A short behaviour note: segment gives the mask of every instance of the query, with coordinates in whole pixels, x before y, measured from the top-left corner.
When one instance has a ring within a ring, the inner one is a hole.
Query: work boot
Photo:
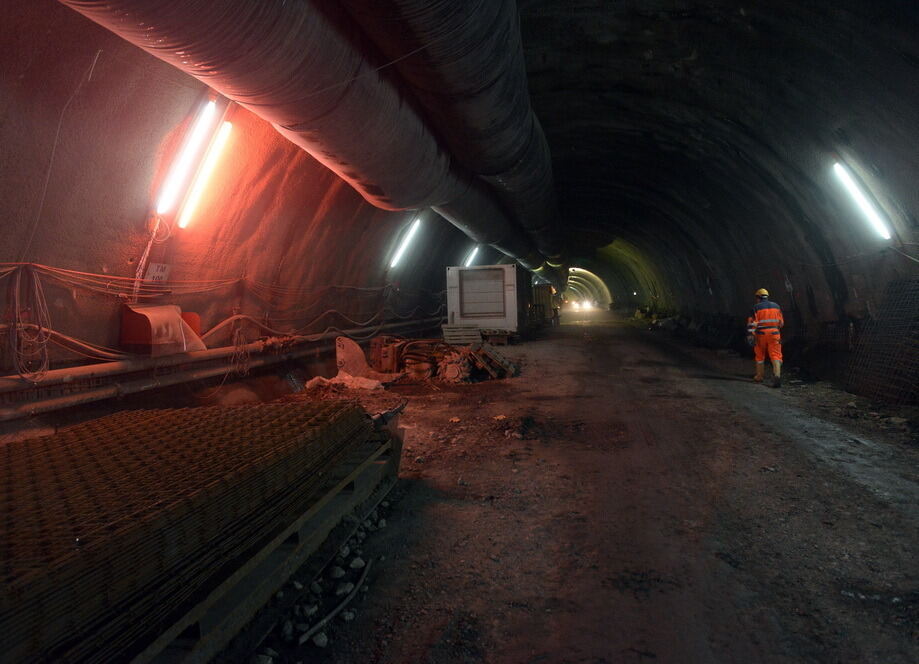
[[[759,383],[763,382],[764,376],[764,363],[759,363],[759,361],[756,365],[756,372],[753,378],[753,382]]]
[[[772,363],[773,369],[773,381],[772,386],[775,388],[779,388],[781,385],[781,372],[782,362],[774,360]]]

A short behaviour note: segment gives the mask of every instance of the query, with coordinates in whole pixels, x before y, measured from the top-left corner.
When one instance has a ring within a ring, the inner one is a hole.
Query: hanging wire
[[[849,264],[867,258],[875,257],[891,250],[915,262],[919,262],[919,259],[908,254],[893,246],[887,246],[875,251],[861,253],[846,257],[840,260],[826,263],[811,263],[795,261],[795,264],[804,266],[815,267],[832,267]]]
[[[894,251],[912,261],[915,262],[919,263],[919,259],[900,250],[895,247],[890,247]]]
[[[51,320],[42,285],[38,275],[32,270],[19,269],[15,271],[12,285],[12,322],[7,329],[11,357],[15,371],[25,381],[38,383],[50,367],[50,358],[48,347],[51,337]],[[24,273],[29,286],[23,292],[23,279]]]
[[[200,337],[205,341],[232,325],[231,344],[235,348],[228,365],[230,373],[245,375],[249,372],[250,341],[245,332],[246,326],[253,326],[263,335],[309,340],[335,332],[360,341],[376,335],[391,321],[434,316],[444,313],[443,291],[396,289],[390,284],[378,287],[331,285],[313,288],[275,286],[243,278],[230,279],[174,281],[143,285],[137,290],[140,297],[197,295],[239,285],[272,306],[260,316],[236,313],[212,327]],[[54,329],[44,290],[43,279],[47,278],[66,286],[123,299],[131,296],[136,282],[133,278],[98,274],[31,263],[0,263],[0,279],[12,278],[9,288],[10,302],[8,321],[0,325],[0,331],[7,334],[14,371],[27,382],[39,383],[50,367],[50,345],[84,359],[96,361],[117,361],[141,356],[74,337]],[[327,308],[313,316],[311,312],[328,304],[328,299],[340,293],[357,296],[357,311],[343,311],[338,308]],[[419,297],[432,305],[418,304],[410,310],[401,310],[400,303],[407,297],[411,299]],[[322,332],[315,332],[315,327],[329,317],[337,324],[325,326]],[[343,329],[339,321],[365,331],[357,333]],[[305,307],[295,308],[306,296],[312,299]],[[289,329],[278,329],[274,322],[290,323]],[[285,317],[278,318],[271,311],[284,313]]]
[[[100,49],[96,53],[86,72],[80,79],[73,92],[66,102],[61,111],[56,130],[52,143],[52,147],[37,210],[29,235],[20,253],[19,261],[24,261],[30,249],[41,218],[53,167],[60,136],[66,112],[81,89],[84,83],[90,80],[93,72],[102,50]]]

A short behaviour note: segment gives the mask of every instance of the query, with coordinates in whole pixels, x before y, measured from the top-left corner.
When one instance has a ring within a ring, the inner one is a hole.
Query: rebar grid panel
[[[919,279],[907,279],[891,283],[886,291],[884,300],[875,317],[867,323],[851,361],[847,381],[847,389],[874,400],[895,404],[913,404],[919,402]]]
[[[372,426],[360,407],[344,402],[302,403],[124,412],[70,428],[55,435],[0,446],[0,627],[9,661],[109,661],[128,652],[227,565],[284,525],[310,502],[335,464],[370,437]]]

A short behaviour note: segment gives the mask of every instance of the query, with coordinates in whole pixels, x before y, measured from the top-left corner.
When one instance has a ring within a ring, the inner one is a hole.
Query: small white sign
[[[168,280],[171,266],[169,264],[157,263],[150,263],[148,267],[144,281],[151,282],[164,282]]]

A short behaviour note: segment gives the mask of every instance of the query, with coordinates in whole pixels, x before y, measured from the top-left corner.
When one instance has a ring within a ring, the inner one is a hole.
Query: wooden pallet
[[[322,494],[309,509],[262,547],[204,599],[190,609],[133,660],[134,664],[208,663],[226,647],[233,637],[249,623],[261,608],[267,604],[288,580],[323,543],[329,534],[343,519],[375,494],[384,495],[396,482],[401,454],[401,436],[380,432],[333,472]]]
[[[519,374],[519,367],[502,354],[493,346],[488,343],[482,343],[478,351],[485,355],[489,361],[497,365],[503,369],[505,377],[513,377]]]
[[[442,325],[444,340],[451,345],[465,346],[482,341],[481,332],[477,326],[449,325]]]
[[[510,340],[515,335],[511,331],[496,329],[481,329],[481,335],[485,342],[494,345],[508,345]]]
[[[502,354],[498,352],[496,348],[487,342],[482,342],[471,346],[472,355],[473,359],[478,367],[488,372],[492,378],[513,377],[519,373],[519,368]]]

